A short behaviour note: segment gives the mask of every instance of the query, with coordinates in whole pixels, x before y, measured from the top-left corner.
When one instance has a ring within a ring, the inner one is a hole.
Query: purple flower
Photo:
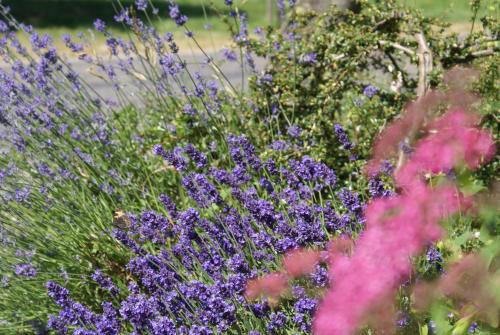
[[[391,162],[387,160],[383,160],[381,163],[380,170],[380,172],[388,176],[390,176],[393,174],[394,168],[394,167]]]
[[[237,61],[237,57],[235,52],[232,50],[227,48],[223,48],[225,49],[222,49],[222,53],[225,59],[229,61],[233,62]]]
[[[157,144],[153,146],[153,153],[158,156],[160,156],[169,164],[179,171],[185,171],[188,163],[186,158],[182,155],[183,151],[181,148],[176,148],[171,152],[165,151],[161,144]]]
[[[281,329],[283,329],[287,321],[287,318],[285,314],[281,312],[275,312],[270,315],[270,321],[267,326],[267,330],[272,334],[278,333],[277,332]]]
[[[287,130],[288,135],[293,138],[297,138],[301,135],[302,131],[302,129],[296,125],[292,125],[288,127]]]
[[[152,151],[176,168],[194,208],[181,208],[180,204],[189,204],[190,200],[179,197],[184,201],[177,206],[174,199],[162,194],[158,197],[165,210],[144,210],[135,215],[130,214],[130,224],[122,230],[112,230],[112,236],[124,246],[134,253],[126,265],[128,290],[123,288],[119,293],[116,284],[99,270],[91,276],[104,289],[115,293],[112,301],[103,305],[98,314],[70,299],[68,291],[54,283],[50,284],[49,294],[60,306],[60,314],[52,317],[49,326],[56,332],[71,330],[84,334],[87,329],[97,334],[116,335],[123,331],[152,334],[222,334],[233,330],[243,317],[256,317],[255,328],[264,334],[276,334],[289,327],[305,333],[310,332],[312,323],[311,316],[316,307],[316,301],[307,295],[308,290],[296,287],[289,303],[280,310],[272,310],[265,301],[247,302],[244,295],[247,282],[268,270],[268,266],[280,261],[280,254],[302,246],[325,246],[328,233],[347,233],[362,209],[357,193],[341,189],[339,196],[349,212],[340,217],[333,209],[332,203],[328,202],[320,206],[315,203],[320,191],[336,185],[336,173],[323,163],[306,156],[284,162],[286,158],[281,156],[278,163],[270,159],[262,163],[254,145],[244,136],[229,135],[227,143],[230,155],[213,154],[222,164],[209,167],[208,157],[191,144],[181,145],[169,151],[159,144],[155,145]],[[325,288],[328,284],[328,269],[323,265],[319,265],[307,279],[309,284]],[[205,97],[210,84],[195,76],[196,83],[203,87]],[[79,127],[82,143],[86,140],[85,127]],[[41,172],[48,174],[50,169],[39,164]],[[114,181],[120,178],[115,172],[108,172]],[[293,134],[300,131],[299,127],[290,130]],[[233,161],[227,166],[227,155]],[[272,146],[288,144],[276,142]]]
[[[159,62],[165,74],[170,74],[168,75],[174,76],[176,75],[182,70],[183,66],[177,62],[173,54],[165,54],[167,55],[163,55],[160,59]]]
[[[314,64],[318,62],[317,58],[317,54],[314,52],[310,52],[312,53],[306,53],[300,56],[299,61],[302,64]]]
[[[109,292],[113,295],[117,295],[119,292],[119,290],[114,284],[110,278],[104,276],[100,270],[97,270],[92,274],[91,278],[103,289]]]
[[[136,0],[135,3],[137,9],[141,11],[145,11],[147,9],[148,5],[148,0]]]
[[[334,127],[334,131],[337,138],[342,145],[345,150],[351,150],[354,148],[354,144],[352,143],[351,142],[342,126],[339,124],[335,124]]]
[[[213,335],[213,333],[211,329],[205,326],[203,326],[195,325],[191,327],[189,331],[189,335]]]
[[[133,22],[131,18],[127,9],[122,9],[118,14],[114,16],[114,20],[119,23],[123,22],[127,24],[128,25],[132,25]]]
[[[100,32],[104,33],[106,30],[106,25],[104,21],[98,18],[98,19],[95,20],[93,24],[95,29]]]
[[[404,328],[408,326],[410,323],[410,318],[408,314],[403,312],[400,312],[398,318],[396,322],[398,327],[400,328]]]
[[[234,163],[241,166],[245,167],[249,166],[256,170],[259,170],[261,166],[261,161],[257,156],[255,152],[255,148],[250,142],[246,136],[242,135],[241,136],[229,135],[228,140],[230,155]]]
[[[66,46],[67,47],[73,52],[75,53],[82,52],[84,49],[83,45],[78,43],[74,43],[71,38],[71,35],[67,34],[65,34],[61,36]]]
[[[164,157],[166,156],[166,152],[161,144],[155,144],[153,147],[153,154],[159,156]]]
[[[278,141],[274,141],[269,147],[270,148],[273,150],[278,151],[285,151],[289,149],[290,147],[289,143],[285,141],[281,140],[276,140]]]
[[[426,254],[426,259],[431,265],[435,265],[438,270],[442,269],[443,258],[441,252],[434,246],[430,246],[427,251]]]
[[[177,4],[171,4],[173,3],[169,4],[169,16],[174,20],[177,25],[178,26],[182,26],[186,23],[188,19],[187,16],[181,14],[180,10]]]
[[[225,5],[230,6],[232,6],[233,2],[233,0],[223,0],[225,1]]]
[[[316,269],[310,276],[314,284],[319,287],[327,287],[328,283],[329,283],[328,270],[324,267],[317,265]]]
[[[160,201],[163,205],[165,209],[173,219],[177,217],[177,208],[175,202],[172,201],[171,198],[164,194],[160,194],[159,199]]]
[[[31,193],[31,189],[28,187],[23,187],[25,188],[17,189],[16,190],[14,195],[14,199],[15,201],[20,203],[25,202],[29,199]]]
[[[369,192],[372,198],[385,197],[393,196],[394,192],[385,188],[384,184],[380,178],[378,177],[373,177],[369,179]]]
[[[118,48],[120,44],[118,40],[117,39],[113,37],[110,37],[106,39],[106,44],[109,48],[111,52],[112,55],[117,56],[118,54]]]
[[[140,294],[141,295],[130,295],[126,300],[122,302],[119,312],[123,319],[128,321],[135,327],[140,329],[146,326],[149,320],[152,316],[154,312],[154,308],[150,300],[144,295]]]
[[[141,215],[140,222],[140,226],[138,227],[138,231],[142,236],[143,239],[147,239],[154,243],[158,243],[162,244],[165,243],[167,238],[171,236],[171,226],[169,220],[163,216],[153,211],[144,211]]]
[[[222,199],[213,184],[210,183],[205,175],[196,173],[191,173],[183,178],[182,183],[191,198],[196,201],[199,206],[203,208],[208,207],[212,204],[222,204]]]
[[[208,161],[206,156],[195,148],[192,144],[189,144],[185,146],[184,151],[186,153],[196,166],[198,168],[202,168],[206,167]]]
[[[49,297],[51,297],[59,306],[63,306],[67,305],[70,300],[69,297],[69,291],[65,288],[52,281],[50,281],[46,283],[46,288],[48,292]]]
[[[167,317],[159,317],[159,318],[151,322],[152,334],[155,335],[159,335],[176,334],[176,330],[174,322]]]
[[[347,188],[342,188],[338,193],[337,191],[337,195],[346,209],[357,216],[360,217],[362,216],[363,207],[359,199],[359,195],[357,193],[349,191]]]
[[[479,327],[477,322],[473,322],[473,324],[472,322],[468,329],[468,333],[471,334],[477,333],[476,332],[476,331]]]
[[[266,84],[271,84],[273,82],[273,78],[272,74],[267,73],[263,75],[258,79],[258,83],[261,85]]]
[[[1,33],[5,33],[9,31],[9,27],[8,24],[7,24],[2,20],[0,20],[0,31]]]
[[[277,0],[277,5],[280,17],[283,19],[285,15],[285,13],[286,7],[285,9],[285,4],[284,0]]]
[[[118,317],[118,311],[114,308],[112,304],[108,302],[102,304],[103,313],[95,323],[96,329],[98,334],[109,335],[119,335],[121,330],[120,321]]]
[[[191,116],[195,116],[197,114],[197,110],[192,106],[193,105],[188,103],[183,106],[183,112],[187,115]]]
[[[32,278],[36,277],[37,273],[37,271],[35,267],[31,264],[26,263],[24,264],[19,264],[15,266],[15,273],[16,275],[28,278]]]
[[[409,144],[405,142],[401,142],[399,146],[400,146],[401,149],[406,156],[411,156],[414,150]]]
[[[49,47],[52,43],[52,39],[49,35],[45,34],[40,37],[38,33],[37,32],[33,32],[30,36],[30,41],[33,47],[38,50],[39,49],[44,49]]]
[[[363,94],[369,98],[371,98],[378,93],[379,89],[376,87],[372,85],[367,85],[363,90]]]
[[[129,248],[134,252],[137,254],[144,254],[145,251],[137,244],[138,243],[131,238],[130,238],[126,232],[116,229],[112,231],[112,236],[124,245]]]

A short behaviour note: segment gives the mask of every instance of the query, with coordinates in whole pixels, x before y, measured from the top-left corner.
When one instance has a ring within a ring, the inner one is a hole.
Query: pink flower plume
[[[295,278],[308,274],[312,273],[320,259],[320,254],[318,251],[302,249],[297,249],[289,252],[285,257],[283,261],[283,265],[284,269],[289,276]]]
[[[285,292],[288,287],[288,281],[287,277],[283,274],[279,273],[271,273],[250,281],[247,284],[245,292],[245,296],[250,300],[253,300],[261,296],[264,296],[273,299],[277,299]]]
[[[329,259],[331,285],[316,313],[313,324],[313,332],[317,335],[346,335],[353,334],[359,326],[368,320],[369,312],[380,308],[392,298],[397,288],[410,274],[412,269],[411,258],[421,253],[425,246],[441,237],[442,230],[439,224],[440,220],[470,205],[469,199],[463,197],[453,185],[445,185],[430,187],[423,180],[424,174],[445,172],[462,163],[473,169],[492,157],[495,150],[490,134],[473,127],[476,122],[475,117],[458,109],[445,115],[430,125],[429,135],[417,143],[415,150],[411,157],[395,175],[396,184],[403,192],[390,198],[380,198],[370,203],[365,210],[366,228],[357,241],[352,255],[337,254]],[[384,145],[392,145],[398,141],[404,132],[408,130],[410,121],[421,121],[421,115],[414,113],[390,126],[382,139],[380,150],[374,152],[382,157]]]

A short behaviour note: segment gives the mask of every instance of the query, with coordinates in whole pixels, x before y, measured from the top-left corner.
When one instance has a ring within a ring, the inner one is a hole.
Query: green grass
[[[3,0],[3,2],[11,7],[13,13],[20,21],[31,24],[43,33],[48,33],[55,37],[56,41],[60,41],[64,33],[76,34],[80,32],[88,31],[96,18],[101,18],[110,24],[112,33],[119,36],[125,33],[123,29],[119,24],[113,24],[113,19],[117,6],[117,0]],[[196,35],[203,47],[209,49],[219,49],[230,42],[226,24],[221,21],[217,12],[225,12],[227,8],[222,0],[177,0],[183,13],[189,16],[188,26]],[[402,3],[420,9],[426,16],[439,17],[463,29],[470,19],[471,12],[468,0],[398,0]],[[265,26],[275,22],[270,22],[266,10],[266,0],[235,0],[236,5],[249,16],[249,25],[251,30],[258,26]],[[167,0],[153,0],[154,5],[160,9],[160,20],[155,20],[154,24],[160,32],[173,31],[182,51],[187,51],[188,41],[182,33],[168,16]],[[480,15],[495,10],[495,1],[498,8],[498,0],[482,0]],[[124,7],[133,6],[134,0],[120,0]],[[96,40],[98,46],[104,45],[104,37],[96,35]]]
[[[101,18],[109,24],[113,33],[119,35],[125,31],[120,24],[113,23],[113,17],[119,7],[116,0],[4,0],[4,4],[11,6],[13,15],[20,21],[31,24],[41,32],[50,34],[60,41],[61,34],[68,33],[75,34],[79,32],[84,32],[91,28],[95,18]],[[189,17],[187,26],[193,31],[206,47],[216,46],[220,48],[222,43],[230,40],[226,24],[220,20],[219,13],[227,12],[228,8],[224,4],[223,0],[181,0],[176,2],[180,4],[181,11]],[[265,26],[270,24],[268,17],[264,0],[240,0],[235,2],[240,10],[247,13],[250,19],[249,25],[251,30],[258,26]],[[177,32],[178,43],[183,44],[183,35],[168,16],[168,5],[166,0],[153,0],[153,4],[159,9],[160,20],[154,20],[154,24],[160,32]],[[120,0],[121,4],[127,8],[133,6],[134,0]]]
[[[400,3],[416,8],[420,9],[425,16],[440,18],[451,23],[460,24],[467,23],[471,17],[471,11],[469,3],[469,0],[399,0]],[[479,15],[483,15],[488,11],[495,10],[495,1],[498,11],[498,0],[482,0]]]

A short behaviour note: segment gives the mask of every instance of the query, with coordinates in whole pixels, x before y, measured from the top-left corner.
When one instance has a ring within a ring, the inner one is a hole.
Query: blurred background
[[[95,18],[100,18],[106,21],[115,34],[124,34],[119,24],[112,24],[113,17],[119,7],[118,0],[3,0],[3,3],[10,6],[14,15],[21,21],[32,25],[44,32],[48,32],[58,39],[64,33],[76,33],[90,29]],[[224,5],[224,0],[176,0],[182,10],[189,18],[188,28],[194,31],[206,47],[218,47],[231,40],[226,25],[220,20],[219,13],[228,13],[228,7]],[[468,30],[469,0],[397,0],[401,2],[421,9],[425,15],[442,18],[452,24],[451,29],[458,32]],[[276,0],[233,0],[239,9],[248,14],[250,31],[259,26],[264,27],[270,24],[274,25],[279,24]],[[158,8],[161,20],[156,20],[155,24],[161,32],[175,31],[175,25],[168,17],[168,2],[164,0],[152,0],[153,5]],[[319,10],[332,3],[337,3],[345,6],[353,0],[298,0],[303,5]],[[121,6],[126,7],[132,6],[135,0],[120,0]],[[493,0],[485,0],[483,8],[487,8],[489,1],[493,7]],[[178,33],[177,37],[182,45],[182,33]]]

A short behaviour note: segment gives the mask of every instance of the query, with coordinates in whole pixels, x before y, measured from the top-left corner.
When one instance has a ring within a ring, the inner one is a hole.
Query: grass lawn
[[[38,31],[48,33],[55,37],[56,41],[61,39],[62,34],[69,33],[75,35],[79,32],[87,32],[96,18],[101,18],[109,24],[112,32],[117,35],[123,34],[125,30],[118,24],[113,24],[113,17],[117,11],[116,0],[3,0],[3,3],[11,7],[13,15],[20,21],[31,24],[36,27]],[[189,17],[187,27],[195,33],[199,42],[206,48],[219,48],[225,43],[229,43],[229,36],[227,32],[227,26],[219,18],[218,12],[229,10],[222,0],[179,0],[181,11]],[[240,10],[246,12],[250,19],[249,26],[251,31],[258,26],[265,26],[269,24],[268,16],[266,11],[265,0],[235,0]],[[154,24],[160,32],[174,32],[178,43],[182,46],[187,44],[187,39],[168,16],[168,5],[166,0],[152,0],[153,4],[159,9],[160,20],[154,20]],[[134,0],[120,0],[121,4],[127,8],[133,5]],[[97,45],[103,44],[104,38],[96,34]]]
[[[111,24],[116,10],[116,0],[3,0],[3,3],[11,6],[13,14],[21,21],[33,25],[42,32],[46,32],[55,37],[56,41],[60,41],[64,33],[76,34],[81,31],[85,32],[91,27],[95,18],[100,18]],[[217,11],[228,11],[223,0],[177,0],[183,13],[189,16],[188,26],[196,35],[203,47],[209,49],[219,49],[230,41],[226,26],[218,17]],[[403,3],[421,9],[425,15],[439,17],[454,24],[454,30],[467,30],[469,26],[468,21],[470,17],[469,0],[398,0]],[[270,24],[266,9],[267,0],[234,0],[240,9],[248,14],[250,21],[250,31],[257,26],[265,26]],[[188,40],[168,17],[168,8],[166,0],[153,0],[154,5],[160,9],[161,20],[156,20],[155,24],[161,32],[175,32],[177,41],[183,51],[188,51]],[[489,10],[494,10],[494,0],[482,0],[480,15]],[[119,35],[124,33],[120,25],[115,24],[110,27],[114,34]],[[135,0],[120,0],[124,7],[132,6]],[[105,40],[102,36],[96,35],[97,45],[103,45]],[[275,14],[274,22],[278,21]]]
[[[471,12],[469,4],[470,0],[398,0],[402,3],[422,10],[423,14],[430,17],[438,17],[455,24],[462,24],[468,22],[471,16]],[[498,0],[482,0],[479,15],[483,15],[488,11],[492,11],[496,10],[498,13]],[[494,3],[496,1],[496,9]]]

